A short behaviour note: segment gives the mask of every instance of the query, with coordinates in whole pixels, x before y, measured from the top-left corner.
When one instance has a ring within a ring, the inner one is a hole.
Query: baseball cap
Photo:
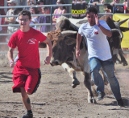
[[[17,0],[8,0],[7,3],[13,3],[17,4]]]

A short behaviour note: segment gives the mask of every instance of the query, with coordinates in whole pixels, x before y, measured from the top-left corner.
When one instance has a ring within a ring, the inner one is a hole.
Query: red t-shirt
[[[40,66],[39,51],[39,42],[44,42],[42,41],[46,40],[46,36],[44,35],[40,32],[32,28],[29,28],[31,29],[27,32],[23,32],[20,30],[19,30],[12,35],[9,41],[8,46],[12,48],[16,48],[17,46],[18,50],[18,56],[19,58],[16,64],[18,66],[30,68],[39,68]]]

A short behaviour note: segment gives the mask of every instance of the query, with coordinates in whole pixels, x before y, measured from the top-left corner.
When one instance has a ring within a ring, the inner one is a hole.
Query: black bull
[[[63,24],[63,26],[61,26],[62,29],[60,29],[60,25],[59,27],[60,31],[55,31],[48,33],[48,38],[52,40],[53,46],[53,60],[51,61],[51,65],[62,65],[64,69],[68,71],[70,75],[73,79],[73,87],[77,87],[75,86],[79,84],[79,83],[76,77],[75,72],[76,71],[82,71],[84,75],[84,83],[86,87],[88,90],[88,102],[91,103],[95,103],[95,98],[94,100],[93,94],[91,90],[90,75],[88,64],[88,56],[84,41],[83,43],[82,41],[81,48],[81,54],[80,59],[76,59],[75,53],[76,37],[77,32],[74,32],[79,28],[77,28],[72,24],[68,24],[69,23],[68,21],[67,24],[61,22],[61,24]],[[118,33],[116,29],[114,32],[113,30],[113,36],[116,36],[115,33]],[[113,37],[109,40],[113,40],[114,39]],[[119,36],[117,35],[119,39],[120,39],[120,34]],[[72,28],[72,31],[68,31],[69,29],[71,30]],[[116,40],[120,42],[118,44],[122,41]],[[42,46],[42,45],[43,44],[39,45]],[[65,25],[66,27],[64,28]],[[65,30],[67,31],[62,31]],[[114,45],[111,47],[112,48]]]

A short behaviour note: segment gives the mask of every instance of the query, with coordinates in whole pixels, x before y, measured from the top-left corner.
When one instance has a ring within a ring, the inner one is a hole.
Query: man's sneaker
[[[26,114],[21,118],[33,118],[33,114],[32,113],[28,113]]]
[[[103,99],[105,95],[105,93],[103,92],[98,92],[97,102],[98,101],[99,101]]]
[[[123,107],[124,107],[124,104],[122,99],[118,99],[120,100],[117,100],[118,106]]]

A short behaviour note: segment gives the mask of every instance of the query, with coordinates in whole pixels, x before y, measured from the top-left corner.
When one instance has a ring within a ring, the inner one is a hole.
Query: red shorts
[[[31,68],[27,69],[29,68],[24,68],[24,71],[28,72],[24,74],[22,73],[18,73],[18,70],[20,70],[16,67],[14,67],[13,76],[13,82],[14,84],[12,88],[13,90],[13,92],[21,92],[20,88],[23,87],[24,87],[27,92],[31,94],[35,92],[37,89],[39,85],[41,77],[40,69],[29,69]],[[17,72],[14,71],[17,70]]]

